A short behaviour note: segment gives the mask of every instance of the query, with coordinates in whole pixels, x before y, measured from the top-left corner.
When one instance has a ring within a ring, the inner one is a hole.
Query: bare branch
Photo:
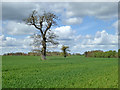
[[[50,43],[54,45],[57,45],[58,43],[59,42],[55,41],[56,35],[53,34],[50,30],[50,29],[53,25],[57,25],[56,21],[58,18],[54,13],[48,12],[47,13],[45,12],[44,11],[43,15],[38,15],[37,11],[35,9],[30,16],[26,19],[23,21],[25,21],[27,25],[32,25],[37,29],[40,31],[40,35],[38,34],[33,36],[34,42],[33,40],[33,44],[35,47],[39,47],[42,46],[42,51],[41,49],[44,60],[46,56],[46,47],[47,43]],[[47,34],[48,32],[48,36]]]
[[[52,24],[53,23],[49,23],[44,33],[45,36],[46,34],[46,32],[51,28]]]

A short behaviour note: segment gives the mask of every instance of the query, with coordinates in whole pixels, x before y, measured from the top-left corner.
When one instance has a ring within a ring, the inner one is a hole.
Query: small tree
[[[35,27],[39,32],[39,34],[36,34],[34,37],[35,41],[34,39],[34,45],[38,45],[39,46],[41,45],[42,47],[41,52],[41,56],[44,61],[46,58],[46,51],[47,43],[50,43],[56,45],[54,44],[58,44],[58,42],[55,42],[54,39],[56,37],[52,31],[51,32],[51,28],[53,25],[57,25],[56,20],[58,20],[58,18],[54,13],[48,12],[44,12],[43,14],[39,15],[35,9],[30,16],[26,19],[23,21],[25,21],[27,25],[31,25]]]
[[[70,47],[66,46],[63,45],[61,49],[63,52],[64,57],[68,56],[67,55],[67,51],[69,51],[68,48]]]

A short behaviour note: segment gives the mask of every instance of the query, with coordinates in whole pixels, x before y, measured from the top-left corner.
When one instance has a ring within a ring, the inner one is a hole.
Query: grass
[[[65,59],[65,58],[57,56],[51,56],[47,57],[48,60],[43,61],[38,59],[40,58],[37,56],[3,56],[2,63],[2,87],[5,88],[118,88],[118,59],[114,58],[89,58],[77,56],[70,56]]]

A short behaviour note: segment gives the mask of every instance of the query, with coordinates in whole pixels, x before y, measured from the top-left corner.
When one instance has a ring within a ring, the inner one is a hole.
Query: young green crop
[[[39,61],[39,56],[3,56],[3,58],[2,63],[3,61],[2,68],[2,87],[5,88],[117,88],[118,86],[118,60],[115,58],[89,58],[78,56],[70,56],[66,58],[57,56],[58,57],[52,56],[46,57],[49,59],[44,61],[40,60]]]

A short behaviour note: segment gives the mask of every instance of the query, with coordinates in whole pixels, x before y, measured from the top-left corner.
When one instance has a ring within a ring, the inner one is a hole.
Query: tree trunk
[[[64,56],[66,59],[66,52],[64,50]]]
[[[66,55],[63,56],[66,58]]]
[[[42,60],[46,60],[46,38],[43,38],[42,45],[42,52],[41,56]]]

